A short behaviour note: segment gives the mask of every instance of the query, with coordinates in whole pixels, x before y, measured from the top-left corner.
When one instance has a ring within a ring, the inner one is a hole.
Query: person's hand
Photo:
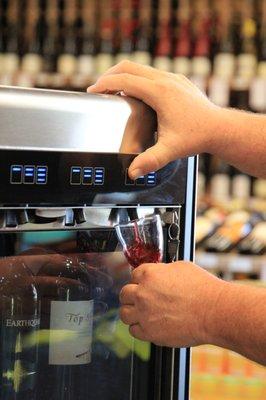
[[[158,120],[158,141],[155,145],[136,157],[129,169],[129,174],[133,178],[161,168],[169,162],[178,158],[210,151],[213,146],[214,131],[217,123],[217,115],[219,108],[210,102],[202,92],[183,75],[177,75],[157,70],[151,67],[145,66],[128,61],[123,61],[110,69],[102,76],[98,80],[95,84],[88,88],[88,93],[114,93],[121,92],[126,95],[138,98],[150,106],[156,111]]]
[[[120,314],[122,321],[130,326],[130,333],[138,339],[152,342],[158,345],[174,347],[187,347],[205,343],[209,343],[209,322],[215,309],[215,304],[223,294],[226,287],[226,283],[215,277],[193,263],[180,261],[175,263],[165,264],[144,264],[132,271],[132,282],[124,286],[120,294],[121,307]]]

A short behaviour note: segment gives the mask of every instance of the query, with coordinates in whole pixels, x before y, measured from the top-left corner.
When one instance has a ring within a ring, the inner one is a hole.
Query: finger
[[[122,306],[120,309],[120,318],[125,324],[130,325],[136,324],[139,322],[138,317],[138,315],[134,306],[128,305],[126,306]]]
[[[134,305],[135,303],[135,298],[136,294],[137,286],[136,284],[128,284],[124,286],[120,292],[119,298],[122,305]]]
[[[133,285],[134,283],[136,287],[141,281],[143,276],[144,271],[142,267],[143,266],[140,266],[136,268],[132,271],[131,276],[131,282]]]
[[[148,341],[144,331],[140,324],[134,324],[129,327],[129,331],[132,336],[140,340],[144,341]]]
[[[144,277],[147,275],[147,271],[151,269],[151,270],[153,269],[155,264],[153,263],[147,263],[143,264],[133,270],[131,276],[131,283],[135,284],[136,288],[137,288],[136,291],[140,288],[139,287],[138,285],[142,282],[143,282]],[[135,293],[136,296],[136,292]]]
[[[178,157],[178,155],[174,154],[172,150],[165,145],[158,141],[155,145],[151,147],[144,152],[140,154],[134,159],[129,168],[129,176],[134,180],[139,177],[146,174],[151,172],[156,171],[164,166]]]
[[[169,72],[159,70],[150,66],[145,65],[132,62],[133,61],[125,60],[108,69],[103,75],[104,76],[117,74],[126,73],[137,76],[144,77],[148,79],[153,80],[165,78],[169,78],[173,79],[178,82],[190,84],[188,85],[193,86],[193,83],[185,76],[181,74],[176,74]]]
[[[137,76],[144,77],[148,79],[154,80],[162,77],[166,77],[168,74],[167,72],[161,71],[154,68],[153,67],[140,64],[127,60],[126,60],[117,64],[109,69],[103,74],[104,76],[116,74],[127,73]]]
[[[94,85],[91,86],[86,90],[90,93],[115,93],[122,92],[126,95],[134,97],[143,101],[147,104],[156,110],[157,98],[155,87],[152,81],[145,78],[132,75],[124,73],[126,74],[122,74],[102,76]]]

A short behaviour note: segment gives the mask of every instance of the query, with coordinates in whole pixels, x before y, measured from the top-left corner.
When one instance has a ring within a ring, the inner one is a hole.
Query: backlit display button
[[[72,167],[71,170],[70,184],[73,185],[80,185],[81,183],[81,168],[79,167]]]
[[[36,175],[36,183],[39,184],[47,184],[48,174],[48,170],[47,166],[37,166]]]
[[[125,186],[126,185],[135,185],[135,181],[130,178],[128,174],[128,169],[126,169]]]
[[[104,177],[105,173],[104,168],[95,168],[94,173],[94,184],[97,185],[103,185],[104,183]]]
[[[35,180],[35,167],[33,166],[25,166],[24,169],[24,183],[27,184],[34,184]]]
[[[152,172],[148,174],[146,178],[146,181],[147,185],[156,185],[156,173],[154,172]]]
[[[145,185],[145,176],[140,176],[140,177],[136,179],[136,185]]]
[[[21,184],[22,182],[22,177],[23,167],[20,165],[13,165],[11,166],[10,175],[10,183],[13,184]]]
[[[83,185],[92,185],[93,175],[93,168],[89,167],[84,167],[83,170],[83,179],[82,181]]]

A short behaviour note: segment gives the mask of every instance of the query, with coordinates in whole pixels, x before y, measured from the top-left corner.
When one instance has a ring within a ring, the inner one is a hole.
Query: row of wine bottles
[[[19,70],[33,74],[41,72],[56,72],[68,76],[72,76],[77,73],[94,78],[116,63],[124,59],[129,59],[165,70],[192,76],[208,77],[213,70],[215,75],[229,78],[235,75],[249,78],[257,74],[261,76],[266,76],[266,0],[178,0],[37,0],[1,0],[0,5],[0,73],[13,73]]]
[[[262,212],[258,212],[254,210],[243,209],[231,210],[230,212],[222,207],[212,206],[200,212],[197,218],[196,239],[197,248],[205,251],[217,253],[227,253],[232,251],[240,254],[259,255],[266,253],[266,214]]]
[[[21,256],[4,257],[0,261],[0,312],[1,316],[0,355],[0,398],[4,400],[14,399],[43,400],[53,399],[72,400],[77,399],[84,400],[97,398],[91,392],[91,364],[93,321],[97,312],[97,302],[104,292],[104,274],[97,273],[96,269],[80,263],[75,259],[56,254],[38,254],[33,250],[32,254],[28,251],[27,255]],[[103,289],[97,291],[99,284]],[[37,275],[32,274],[35,268]]]

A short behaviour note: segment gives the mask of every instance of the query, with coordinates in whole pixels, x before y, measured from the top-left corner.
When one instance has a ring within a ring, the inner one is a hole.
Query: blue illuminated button
[[[155,185],[156,183],[156,173],[154,172],[152,172],[148,174],[146,178],[146,181],[147,185]]]
[[[36,173],[36,183],[39,184],[47,184],[48,173],[48,169],[47,166],[37,166]]]
[[[136,185],[145,185],[145,176],[140,176],[140,177],[136,179]]]
[[[92,185],[93,175],[93,168],[89,167],[84,167],[83,170],[83,177],[82,184],[85,185]]]
[[[13,165],[11,166],[10,175],[10,183],[13,184],[21,184],[22,182],[22,177],[23,167],[20,165]]]
[[[95,168],[94,171],[94,184],[97,185],[103,185],[104,183],[104,177],[105,173],[104,168]]]
[[[81,183],[81,168],[79,167],[72,167],[71,169],[70,184],[73,185],[80,185]]]
[[[34,184],[35,180],[35,167],[33,166],[25,166],[24,169],[24,183],[27,184]]]
[[[135,185],[135,181],[129,177],[128,173],[128,169],[126,169],[126,172],[125,185]]]

